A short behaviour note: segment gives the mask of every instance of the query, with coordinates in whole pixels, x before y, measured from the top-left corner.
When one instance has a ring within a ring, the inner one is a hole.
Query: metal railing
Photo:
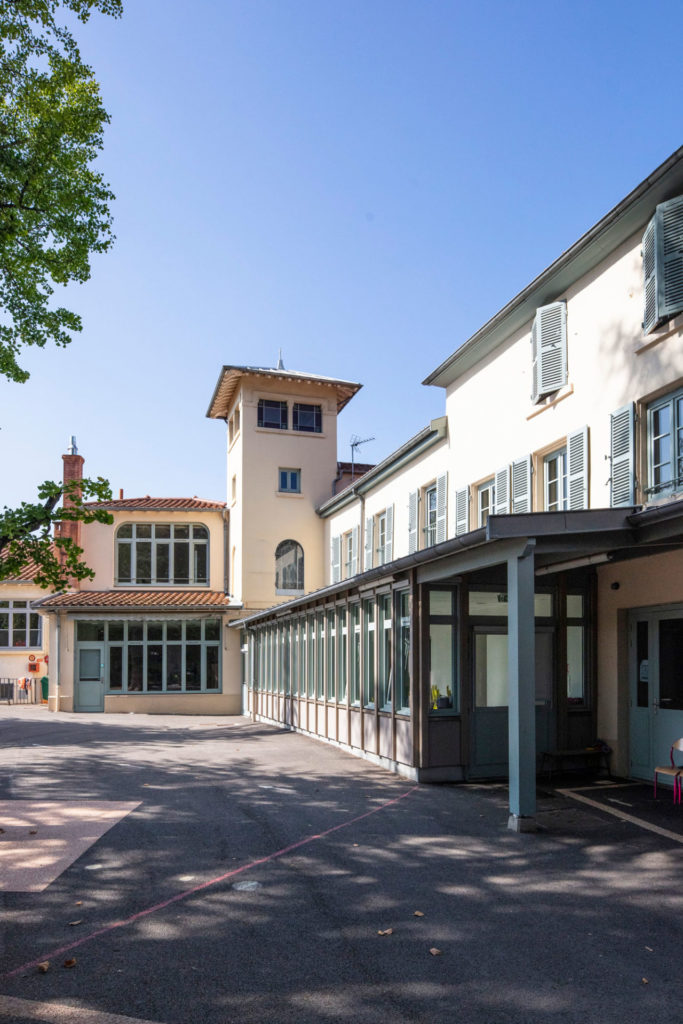
[[[35,704],[40,702],[41,688],[39,679],[32,677],[21,677],[17,678],[5,677],[0,677],[0,702],[6,702],[10,704]]]

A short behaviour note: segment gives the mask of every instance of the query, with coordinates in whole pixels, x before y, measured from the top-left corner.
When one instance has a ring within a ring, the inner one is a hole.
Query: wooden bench
[[[586,771],[598,771],[604,766],[608,777],[611,778],[610,762],[611,752],[600,747],[583,747],[585,748],[565,749],[541,752],[540,773],[547,771],[549,782],[554,771],[561,771],[563,761],[583,762]]]

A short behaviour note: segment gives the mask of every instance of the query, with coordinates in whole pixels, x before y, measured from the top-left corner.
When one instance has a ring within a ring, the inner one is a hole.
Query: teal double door
[[[683,736],[683,606],[676,606],[665,609],[634,611],[629,616],[630,707],[629,720],[630,730],[630,774],[635,778],[652,779],[655,766],[669,764],[669,756],[672,743]]]

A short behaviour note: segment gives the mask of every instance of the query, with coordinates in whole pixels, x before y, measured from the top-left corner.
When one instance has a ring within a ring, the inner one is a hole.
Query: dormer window
[[[199,524],[126,523],[120,526],[116,534],[117,584],[145,586],[177,585],[182,586],[208,586],[209,580],[208,570],[209,538],[208,528]]]

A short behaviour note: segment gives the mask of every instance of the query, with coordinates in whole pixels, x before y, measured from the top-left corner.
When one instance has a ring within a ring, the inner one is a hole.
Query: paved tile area
[[[63,801],[49,800],[0,800],[0,890],[11,892],[38,892],[43,890],[107,831],[138,806],[140,802],[94,801]]]

